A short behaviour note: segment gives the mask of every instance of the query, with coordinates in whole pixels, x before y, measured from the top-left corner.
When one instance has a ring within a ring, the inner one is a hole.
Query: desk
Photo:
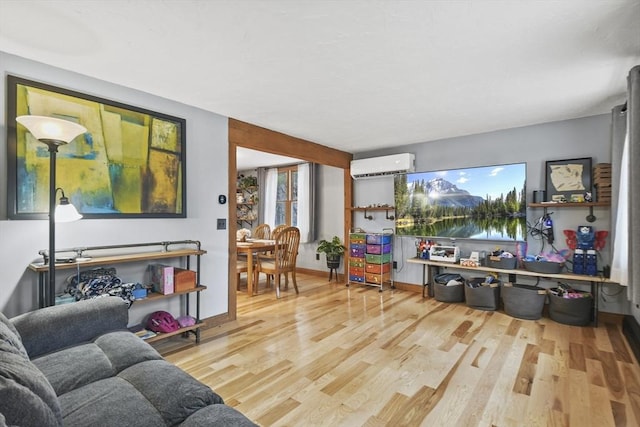
[[[425,289],[428,285],[426,274],[426,268],[429,267],[429,283],[439,273],[441,268],[450,268],[460,270],[490,272],[494,272],[500,274],[508,274],[510,282],[515,283],[517,275],[543,278],[557,281],[566,280],[573,281],[590,282],[591,286],[591,292],[594,302],[593,320],[596,327],[598,320],[598,288],[600,284],[607,283],[616,283],[607,278],[600,276],[592,276],[569,273],[552,274],[535,272],[522,269],[503,269],[481,266],[475,267],[461,266],[460,264],[437,261],[433,261],[416,257],[407,260],[408,263],[417,264],[421,264],[423,268],[422,275],[423,297]],[[428,294],[431,298],[433,295],[433,287],[429,286]]]
[[[275,240],[255,240],[244,242],[237,242],[237,254],[246,254],[247,258],[247,290],[248,296],[253,296],[257,290],[257,283],[254,291],[253,276],[253,254],[259,252],[266,252],[275,250]]]

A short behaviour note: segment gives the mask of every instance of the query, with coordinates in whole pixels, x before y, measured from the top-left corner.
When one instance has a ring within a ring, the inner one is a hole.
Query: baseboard
[[[635,356],[637,361],[640,363],[640,326],[634,316],[630,315],[626,315],[623,320],[622,327],[623,335],[626,337],[627,341]]]

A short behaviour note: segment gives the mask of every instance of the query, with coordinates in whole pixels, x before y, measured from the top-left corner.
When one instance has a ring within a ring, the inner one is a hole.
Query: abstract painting
[[[38,141],[22,126],[17,124],[15,118],[22,115],[36,115],[49,116],[73,121],[87,128],[87,132],[70,143],[59,148],[56,165],[56,186],[62,188],[65,194],[85,218],[186,218],[185,143],[186,120],[179,118],[13,76],[7,76],[8,110],[7,136],[8,156],[8,214],[11,219],[43,219],[47,217],[49,190],[49,153],[46,145]]]

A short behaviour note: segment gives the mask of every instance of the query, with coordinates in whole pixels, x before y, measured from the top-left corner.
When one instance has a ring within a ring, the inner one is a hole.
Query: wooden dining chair
[[[281,224],[276,226],[271,230],[270,239],[275,240],[277,235],[284,229],[288,227],[290,227],[286,224]]]
[[[259,281],[259,273],[266,273],[267,287],[270,287],[271,276],[274,276],[276,284],[276,296],[280,299],[280,291],[281,275],[285,274],[285,289],[288,289],[288,273],[291,273],[293,285],[297,295],[299,292],[296,279],[296,263],[300,239],[300,232],[298,228],[294,227],[284,227],[275,237],[275,246],[273,258],[258,254],[254,271],[254,283],[257,285]]]
[[[269,224],[264,223],[257,226],[253,232],[251,236],[255,239],[270,239],[271,234],[271,230]]]
[[[248,273],[248,263],[246,259],[242,260],[237,260],[236,272],[237,274],[237,290],[240,290],[240,285],[241,273]]]

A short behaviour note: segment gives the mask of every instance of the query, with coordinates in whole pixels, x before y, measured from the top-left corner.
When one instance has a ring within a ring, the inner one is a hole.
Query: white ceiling
[[[0,50],[167,98],[318,143],[354,153],[362,151],[605,113],[625,99],[626,77],[631,67],[640,63],[640,4],[639,0],[479,1],[305,1],[271,0],[257,1],[155,0],[67,1],[0,0]]]

